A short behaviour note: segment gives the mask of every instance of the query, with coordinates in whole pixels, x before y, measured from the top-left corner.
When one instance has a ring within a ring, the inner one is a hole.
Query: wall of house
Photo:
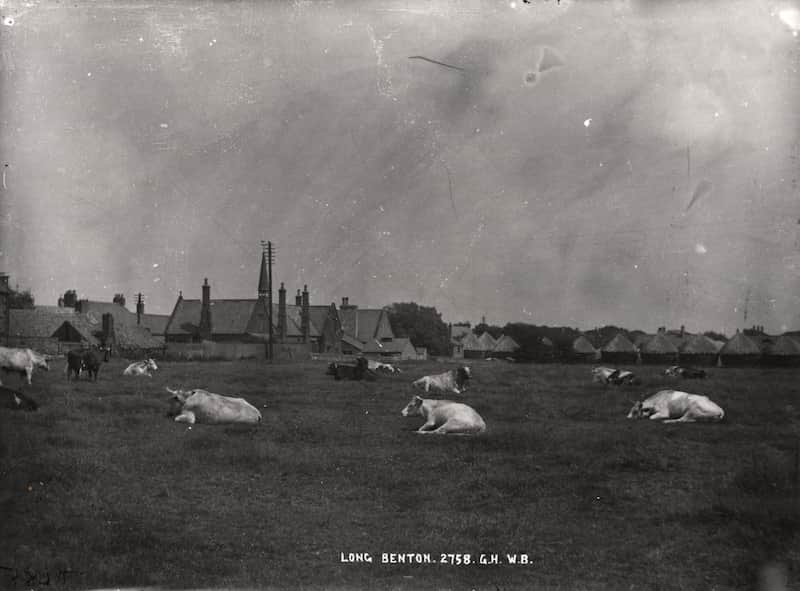
[[[56,338],[50,337],[36,337],[14,336],[8,336],[8,347],[17,348],[29,348],[41,353],[54,354],[60,354],[73,348],[80,347],[80,343],[59,342]]]

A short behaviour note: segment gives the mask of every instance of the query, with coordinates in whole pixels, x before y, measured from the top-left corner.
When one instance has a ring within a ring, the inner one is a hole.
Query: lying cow
[[[386,363],[379,362],[374,360],[368,360],[368,369],[372,371],[379,371],[387,373],[401,373],[400,369],[390,364]]]
[[[342,379],[355,380],[368,380],[373,381],[375,378],[375,374],[369,371],[367,358],[359,357],[356,361],[356,365],[352,365],[333,362],[329,364],[326,375],[332,375],[337,381]]]
[[[703,379],[707,377],[705,370],[691,367],[672,366],[664,370],[664,376],[679,377],[686,379]]]
[[[234,398],[212,393],[202,389],[180,390],[173,390],[167,387],[166,390],[172,395],[169,416],[174,416],[174,421],[192,424],[199,423],[215,424],[230,423],[242,423],[255,424],[261,422],[262,418],[260,411],[242,398]]]
[[[4,408],[13,410],[34,411],[38,410],[38,405],[35,401],[16,390],[0,386],[0,405]]]
[[[153,359],[148,358],[148,359],[130,364],[123,372],[123,376],[137,376],[146,375],[152,378],[152,371],[156,371],[158,367]]]
[[[593,382],[617,385],[626,384],[630,385],[639,383],[639,380],[634,373],[627,370],[621,370],[617,368],[599,367],[593,367],[592,372]]]
[[[668,423],[673,422],[720,421],[725,417],[723,409],[707,397],[674,390],[662,390],[642,401],[635,403],[627,416],[628,419],[647,418],[651,420],[658,420]]]
[[[425,376],[413,382],[412,386],[416,388],[424,388],[425,392],[429,392],[431,389],[460,394],[466,390],[467,382],[471,377],[471,372],[468,366],[463,366],[456,369],[450,370],[441,374]]]
[[[30,349],[0,347],[0,368],[5,372],[19,373],[23,378],[27,377],[27,382],[30,386],[33,370],[37,367],[49,372],[49,367],[47,357]]]
[[[416,432],[423,434],[479,434],[485,432],[486,426],[481,416],[471,407],[461,403],[445,400],[424,399],[415,395],[401,413],[405,417],[421,415],[426,421]]]

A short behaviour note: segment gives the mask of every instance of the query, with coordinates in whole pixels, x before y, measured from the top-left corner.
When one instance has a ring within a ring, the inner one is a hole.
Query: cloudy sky
[[[169,3],[0,1],[0,151],[4,175],[0,193],[0,270],[47,305],[69,288],[98,301],[143,291],[148,312],[170,313],[177,296],[199,297],[203,277],[209,277],[213,297],[254,297],[262,238],[276,244],[275,280],[292,292],[308,283],[312,304],[342,300],[371,308],[405,300],[437,307],[446,321],[528,322],[589,328],[609,323],[651,330],[663,325],[731,332],[744,325],[763,324],[769,330],[800,329],[800,92],[797,0],[696,1],[415,0]]]

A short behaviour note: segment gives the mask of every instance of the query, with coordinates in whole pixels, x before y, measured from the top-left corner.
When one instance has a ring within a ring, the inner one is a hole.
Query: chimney
[[[285,342],[286,336],[287,317],[286,298],[286,292],[283,281],[279,289],[278,318],[278,338],[280,342]]]
[[[4,273],[0,273],[0,290],[6,291],[10,291],[9,284],[9,278],[8,274]],[[4,290],[2,289],[5,288]]]
[[[342,297],[342,302],[341,307],[344,308],[348,306],[349,302],[349,297]]]
[[[295,303],[296,307],[301,307],[302,305],[302,298],[300,290],[298,288],[296,296]]]
[[[308,342],[309,338],[310,329],[309,306],[309,293],[307,290],[307,285],[304,285],[302,296],[301,325],[303,339],[303,343]]]
[[[144,305],[143,298],[141,292],[137,294],[136,312],[137,318],[137,325],[141,325],[141,318],[144,314]]]
[[[349,304],[349,297],[342,297],[342,302],[340,307],[342,310],[353,309],[354,309],[358,306]]]
[[[75,290],[69,290],[64,293],[63,297],[64,307],[75,308],[77,303],[77,295]]]
[[[112,340],[114,329],[114,316],[110,313],[104,313],[102,316],[102,326],[103,342],[108,345]]]
[[[113,300],[112,300],[114,304],[121,305],[119,306],[125,307],[126,301],[124,294],[119,293],[114,295]]]
[[[685,326],[683,325],[681,325],[680,330],[680,336],[683,337],[685,333]]]
[[[210,287],[207,279],[205,277],[202,291],[201,314],[199,328],[199,335],[202,339],[209,340],[211,339],[212,329],[210,303]]]

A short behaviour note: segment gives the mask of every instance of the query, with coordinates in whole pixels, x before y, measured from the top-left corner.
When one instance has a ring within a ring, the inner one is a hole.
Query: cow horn
[[[177,394],[178,392],[178,390],[174,390],[168,387],[166,387],[166,389],[169,393],[173,394]]]

